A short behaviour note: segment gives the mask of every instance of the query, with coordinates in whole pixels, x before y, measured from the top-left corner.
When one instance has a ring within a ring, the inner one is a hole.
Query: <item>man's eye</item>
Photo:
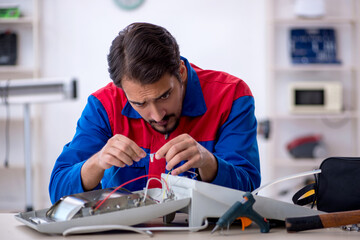
[[[134,103],[132,104],[138,107],[140,107],[144,106],[144,103]]]
[[[160,97],[160,99],[166,99],[170,96],[170,92],[169,92],[165,94]]]

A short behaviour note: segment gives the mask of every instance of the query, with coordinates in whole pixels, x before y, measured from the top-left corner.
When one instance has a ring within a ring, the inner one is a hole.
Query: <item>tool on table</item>
[[[354,210],[352,211],[347,211],[328,213],[317,215],[304,217],[288,218],[285,219],[286,223],[286,228],[288,232],[295,232],[314,229],[328,228],[333,227],[338,227],[346,225],[355,224],[360,223],[360,210]]]
[[[244,203],[238,201],[227,211],[220,217],[211,233],[215,232],[219,227],[222,228],[226,226],[227,227],[232,224],[234,220],[240,217],[243,217],[248,218],[259,225],[261,233],[265,233],[269,232],[269,223],[266,219],[261,216],[252,208],[255,201],[254,196],[250,193],[245,193],[243,197],[244,197],[245,201]]]
[[[351,226],[349,225],[342,226],[341,229],[344,231],[355,231],[360,232],[360,224],[352,224]]]

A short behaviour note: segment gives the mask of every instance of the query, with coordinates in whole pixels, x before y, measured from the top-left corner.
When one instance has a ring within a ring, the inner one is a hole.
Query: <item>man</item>
[[[162,27],[146,23],[133,23],[120,32],[112,43],[108,57],[109,71],[112,82],[91,95],[77,125],[76,133],[72,141],[65,146],[54,167],[49,187],[50,196],[53,203],[63,196],[80,192],[102,188],[115,187],[134,178],[149,174],[159,176],[163,172],[171,171],[173,175],[196,177],[200,180],[240,190],[249,191],[260,185],[260,174],[259,157],[256,136],[257,123],[254,114],[254,100],[248,86],[241,80],[226,73],[200,69],[181,56],[176,41],[170,33]],[[125,186],[129,190],[139,190],[145,187],[148,178],[142,178]],[[154,159],[149,155],[156,152]],[[159,186],[153,181],[153,187]]]

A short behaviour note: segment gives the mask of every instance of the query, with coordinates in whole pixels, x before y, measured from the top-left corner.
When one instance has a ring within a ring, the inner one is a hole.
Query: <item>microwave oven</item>
[[[343,106],[343,90],[342,86],[340,82],[320,81],[303,81],[301,82],[294,82],[290,84],[290,112],[293,113],[305,114],[330,113],[341,113]]]

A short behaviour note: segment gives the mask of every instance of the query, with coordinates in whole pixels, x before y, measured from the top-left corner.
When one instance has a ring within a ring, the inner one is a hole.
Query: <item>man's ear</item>
[[[184,83],[187,79],[187,69],[183,60],[181,60],[180,63],[180,72],[179,70],[181,81]]]

